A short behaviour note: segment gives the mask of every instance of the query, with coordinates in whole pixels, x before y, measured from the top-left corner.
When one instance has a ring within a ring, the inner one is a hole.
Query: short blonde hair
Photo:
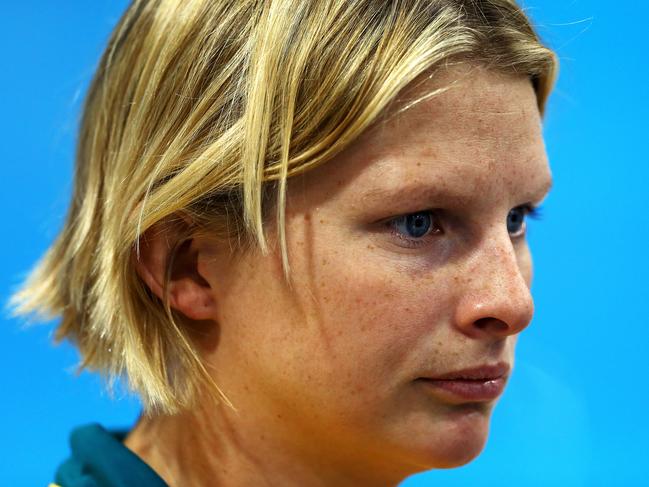
[[[290,283],[284,224],[284,213],[287,179],[328,161],[367,129],[402,89],[420,75],[455,62],[476,64],[501,72],[527,76],[534,86],[541,114],[554,81],[557,63],[554,53],[543,46],[522,10],[511,0],[276,0],[272,1],[133,0],[113,32],[87,93],[79,130],[73,195],[64,228],[11,301],[16,313],[46,319],[61,316],[55,340],[70,339],[79,348],[83,367],[103,372],[110,382],[123,375],[141,398],[146,411],[173,413],[192,406],[204,387],[229,403],[210,377],[181,315],[170,309],[168,299],[158,300],[135,272],[133,255],[138,256],[140,236],[156,224],[184,213],[196,223],[186,238],[200,231],[237,243],[236,252],[255,248],[268,253],[264,229],[274,209],[285,276]]]

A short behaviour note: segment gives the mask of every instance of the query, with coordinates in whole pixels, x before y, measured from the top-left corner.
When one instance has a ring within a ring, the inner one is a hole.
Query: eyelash
[[[393,236],[403,242],[410,248],[419,248],[426,245],[429,240],[442,233],[443,229],[437,224],[438,219],[435,209],[429,209],[401,215],[390,219],[385,222],[386,227],[390,229]],[[420,213],[429,213],[432,217],[432,222],[433,229],[427,233],[422,237],[418,239],[413,239],[405,237],[394,230],[395,222],[401,218]],[[527,203],[514,208],[525,209],[525,219],[529,218],[537,220],[541,219],[542,211],[542,207]],[[521,238],[527,234],[525,226],[524,231],[519,235],[512,238],[516,239]]]

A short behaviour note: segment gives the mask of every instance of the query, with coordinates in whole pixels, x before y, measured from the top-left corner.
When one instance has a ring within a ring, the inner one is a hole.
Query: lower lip
[[[490,401],[494,400],[500,396],[504,389],[506,380],[505,376],[494,379],[486,380],[446,380],[420,379],[426,386],[432,388],[437,392],[470,401]]]

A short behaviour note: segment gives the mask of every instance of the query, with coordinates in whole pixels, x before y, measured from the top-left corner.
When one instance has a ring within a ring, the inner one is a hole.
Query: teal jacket
[[[55,482],[49,487],[169,487],[166,483],[142,460],[122,443],[128,431],[108,431],[98,424],[90,424],[76,429],[70,435],[71,456],[59,466],[55,476]]]

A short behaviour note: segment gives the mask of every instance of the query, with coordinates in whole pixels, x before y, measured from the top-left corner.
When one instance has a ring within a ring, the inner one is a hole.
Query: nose
[[[528,282],[531,277],[531,264],[529,252],[525,252],[520,262],[508,235],[505,241],[485,243],[478,251],[474,252],[466,267],[466,286],[462,289],[456,312],[455,323],[466,335],[476,338],[488,336],[501,338],[519,333],[531,322],[534,311],[534,305]],[[525,266],[528,277],[527,281],[520,266]]]

